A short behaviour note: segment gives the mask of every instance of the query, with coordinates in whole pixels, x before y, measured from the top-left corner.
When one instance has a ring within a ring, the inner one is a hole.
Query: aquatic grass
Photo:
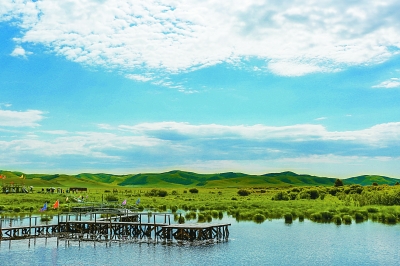
[[[292,213],[288,213],[284,214],[284,217],[285,223],[292,223],[293,219],[293,217]]]
[[[343,223],[347,225],[351,224],[352,223],[352,219],[350,215],[344,215],[342,218]]]
[[[355,220],[357,223],[365,221],[364,220],[364,215],[362,214],[363,213],[357,212],[355,214]]]
[[[128,194],[112,194],[118,199],[117,203],[107,205],[119,207],[124,198],[132,202],[141,194],[141,204],[137,207],[141,212],[145,208],[154,211],[165,211],[164,204],[173,213],[183,209],[185,218],[187,212],[204,212],[206,221],[209,214],[213,219],[222,218],[225,213],[239,220],[253,220],[254,215],[258,213],[264,215],[266,219],[282,219],[287,214],[291,213],[293,221],[299,217],[299,221],[306,219],[321,222],[332,222],[335,215],[342,217],[348,215],[357,222],[363,220],[371,219],[375,221],[386,223],[390,214],[396,218],[396,223],[400,216],[400,205],[386,206],[377,204],[369,205],[374,197],[384,197],[389,198],[385,193],[394,198],[400,190],[389,186],[378,186],[374,191],[369,187],[362,187],[362,192],[359,187],[344,186],[344,188],[335,188],[337,197],[330,193],[331,187],[293,187],[289,188],[269,187],[256,188],[242,187],[251,192],[248,196],[242,197],[237,194],[238,188],[200,188],[196,194],[182,192],[190,188],[164,188],[167,192],[166,197],[146,196],[146,193],[151,192],[151,188],[132,189]],[[38,213],[44,202],[51,204],[66,195],[34,193],[30,194],[0,195],[2,215],[11,215],[26,212]],[[102,196],[106,197],[110,193],[104,193],[104,189],[94,189],[88,193],[92,202],[102,202]],[[284,192],[291,196],[289,200],[270,200],[280,192]],[[60,205],[59,211],[69,211],[72,207],[81,205],[69,201],[66,206]],[[310,195],[309,199],[301,199],[292,195],[303,193]],[[325,193],[324,200],[310,199],[315,198],[317,192],[320,198]],[[20,212],[13,212],[16,207],[20,207]],[[232,201],[232,197],[238,199]],[[73,196],[68,193],[69,198]],[[114,189],[106,188],[110,191]],[[259,192],[264,189],[263,193]],[[321,218],[316,214],[320,214]]]
[[[334,215],[332,218],[332,222],[336,224],[337,225],[341,225],[342,223],[342,218],[338,215]]]
[[[395,215],[391,214],[388,215],[384,218],[386,218],[385,222],[386,220],[386,223],[391,224],[395,224],[397,223],[397,219]]]
[[[266,219],[266,217],[262,214],[259,213],[255,214],[252,218],[253,221],[257,223],[261,223],[265,221]]]

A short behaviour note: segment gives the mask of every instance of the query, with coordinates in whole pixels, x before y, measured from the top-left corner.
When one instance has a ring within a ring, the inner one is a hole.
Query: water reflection
[[[391,226],[367,221],[361,224],[344,225],[324,224],[314,223],[307,220],[300,222],[296,220],[286,224],[284,220],[265,221],[259,224],[252,222],[237,222],[232,218],[225,218],[217,222],[231,223],[229,242],[212,245],[163,245],[159,243],[135,242],[103,242],[81,241],[68,241],[55,238],[46,238],[12,241],[2,241],[0,245],[0,253],[1,265],[67,265],[104,265],[115,264],[136,265],[142,264],[163,265],[197,265],[201,264],[222,265],[318,265],[324,264],[333,265],[397,265],[400,258],[398,250],[400,246],[398,240],[400,236],[400,229],[399,225]]]

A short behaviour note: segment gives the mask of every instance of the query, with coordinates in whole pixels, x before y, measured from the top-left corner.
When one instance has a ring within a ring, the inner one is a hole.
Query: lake
[[[26,240],[2,241],[0,248],[0,265],[150,265],[322,265],[399,265],[400,225],[386,225],[368,221],[363,223],[347,225],[323,224],[315,223],[307,220],[303,222],[295,221],[289,225],[282,220],[266,221],[260,225],[253,222],[237,222],[231,218],[225,218],[216,222],[231,223],[229,241],[221,243],[208,245],[171,245],[140,243],[125,243],[85,242],[58,240],[54,238],[45,238]]]

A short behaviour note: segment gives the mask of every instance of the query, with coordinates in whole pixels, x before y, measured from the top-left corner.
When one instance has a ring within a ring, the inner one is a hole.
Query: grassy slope
[[[250,175],[242,173],[235,173],[231,172],[214,174],[202,174],[176,170],[162,173],[145,173],[132,175],[116,175],[100,173],[96,174],[84,173],[76,175],[70,175],[56,174],[52,175],[44,174],[26,174],[15,171],[0,171],[8,177],[1,182],[7,183],[11,183],[37,187],[70,187],[74,186],[79,187],[114,187],[118,186],[137,187],[164,187],[166,188],[199,186],[207,188],[216,187],[246,187],[287,186],[332,186],[336,179],[332,178],[298,174],[292,172],[272,173],[261,175]],[[345,184],[353,184],[370,185],[375,182],[381,185],[384,184],[393,185],[400,180],[382,176],[370,175],[364,175],[343,180]],[[25,179],[19,178],[23,174]]]

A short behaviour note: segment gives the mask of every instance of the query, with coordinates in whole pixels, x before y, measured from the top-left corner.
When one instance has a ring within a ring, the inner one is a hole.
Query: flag
[[[66,197],[66,201],[68,201],[68,197]]]
[[[6,179],[6,176],[4,175],[0,175],[1,177],[1,179]]]
[[[59,207],[59,200],[58,200],[53,204],[53,208],[56,209]]]
[[[47,201],[42,208],[39,210],[42,212],[46,210],[47,210]]]
[[[23,179],[24,179],[24,175],[23,174],[18,178]]]
[[[139,205],[140,202],[140,198],[138,198],[136,202],[136,205]]]
[[[125,199],[122,203],[122,205],[126,205],[127,204],[127,200]]]

